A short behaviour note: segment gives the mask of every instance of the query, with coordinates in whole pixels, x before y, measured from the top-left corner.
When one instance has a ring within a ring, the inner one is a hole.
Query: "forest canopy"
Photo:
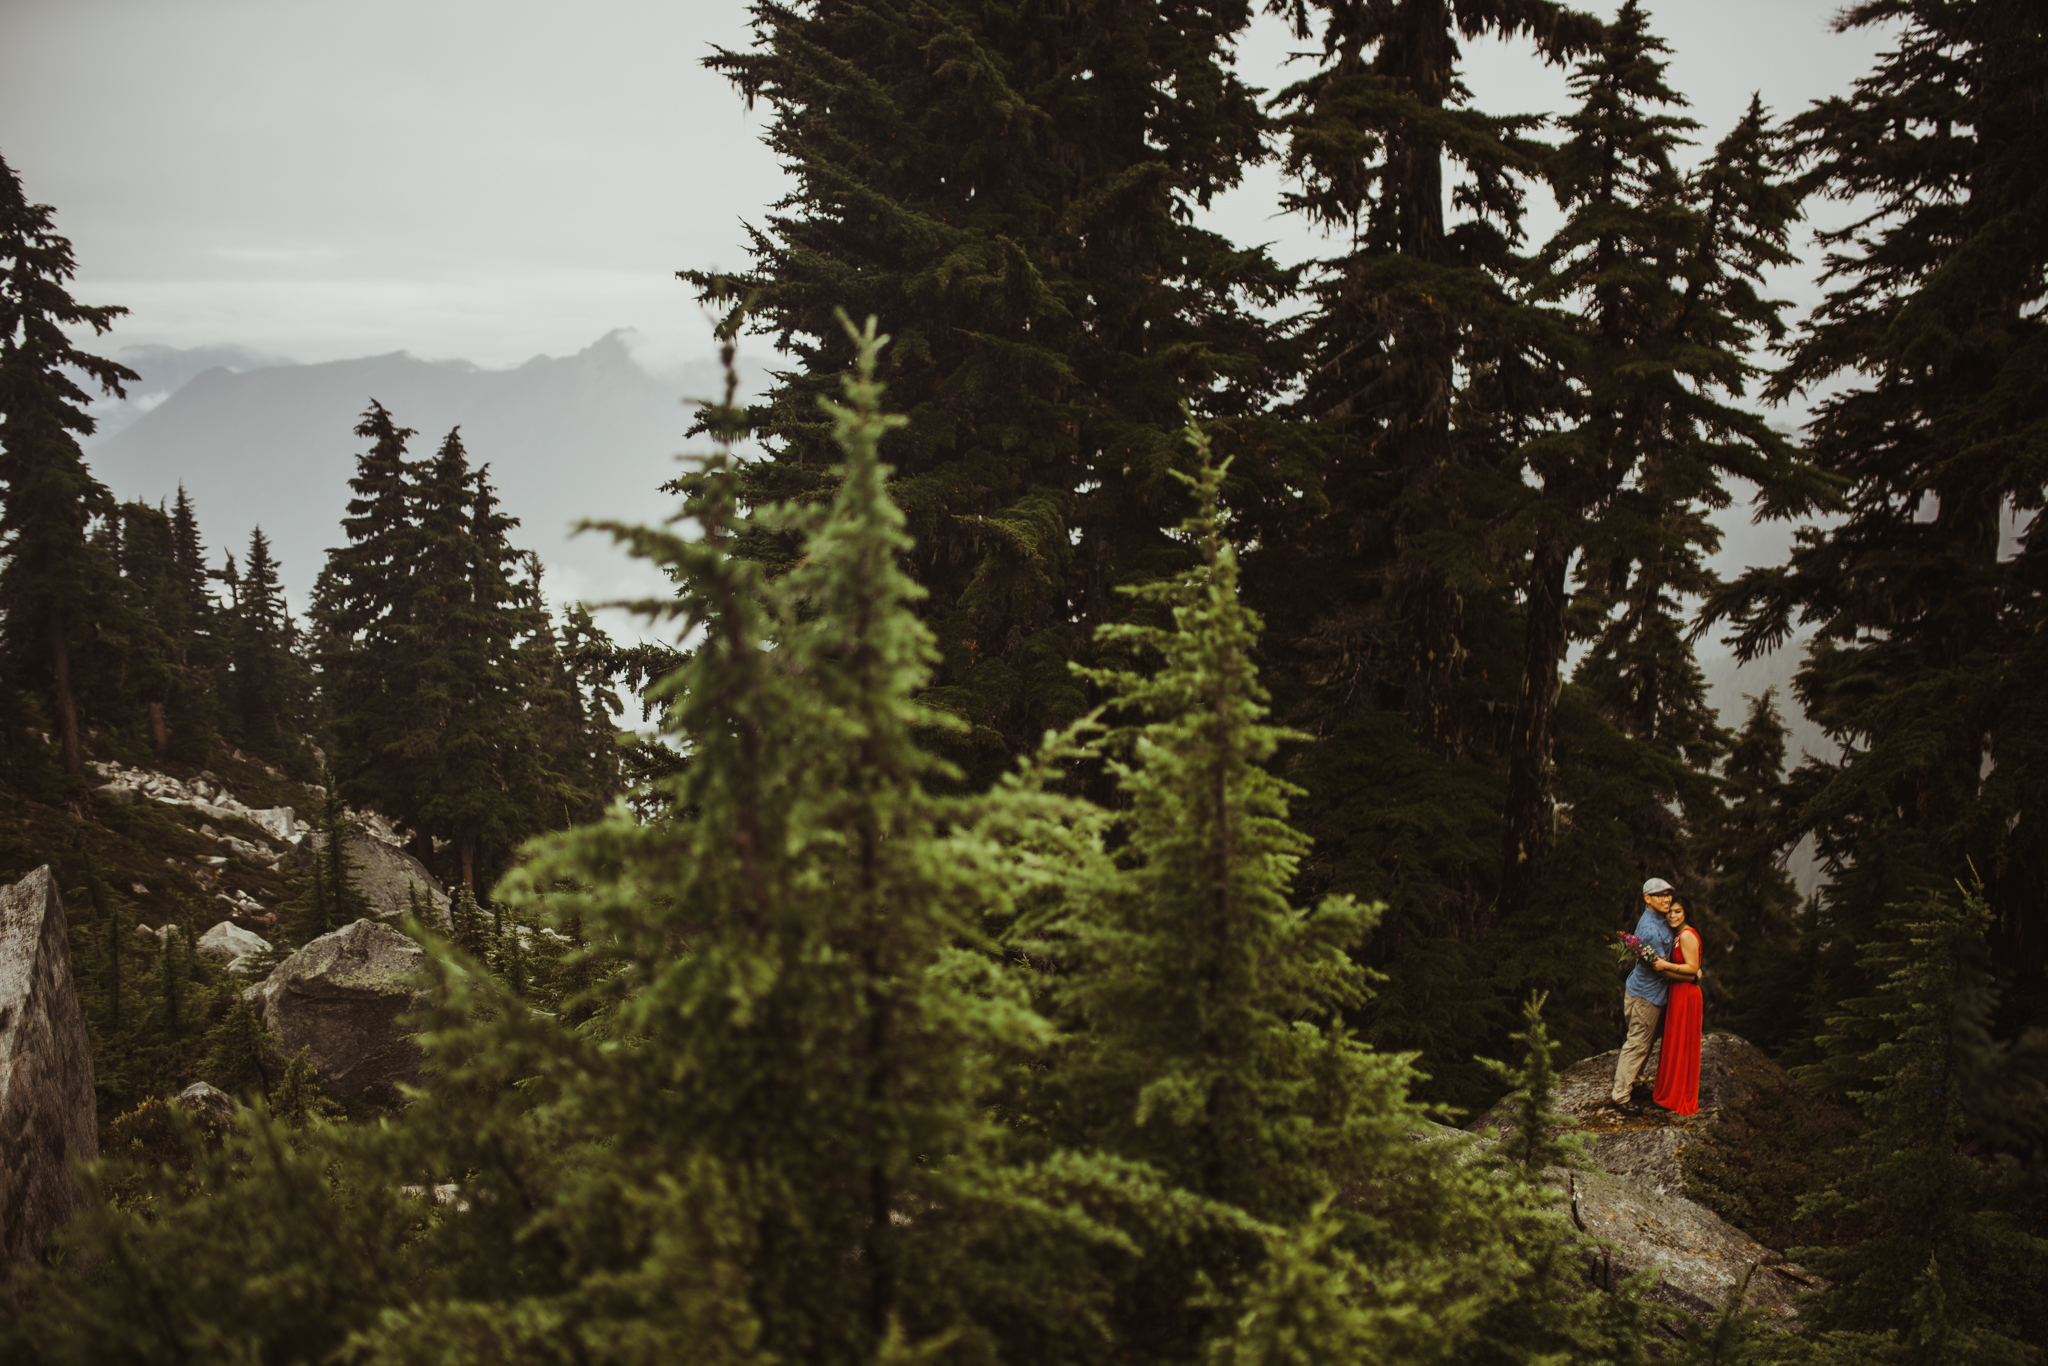
[[[1611,1048],[1622,1028],[1609,944],[1652,875],[1683,887],[1711,953],[1708,1017],[1796,1070],[1831,1155],[1777,1212],[1828,1279],[1794,1338],[1730,1316],[1682,1349],[1708,1359],[2024,1361],[2048,1342],[2048,955],[2042,509],[2048,505],[2048,15],[2020,0],[1858,4],[1837,21],[1895,40],[1853,91],[1786,114],[1753,102],[1725,129],[1693,121],[1642,6],[1596,16],[1543,0],[1283,6],[1304,57],[1279,90],[1247,87],[1233,57],[1251,12],[1234,3],[806,4],[756,6],[751,45],[705,59],[764,113],[791,184],[735,275],[685,269],[727,352],[760,337],[783,357],[765,395],[706,403],[666,521],[596,528],[663,570],[675,592],[632,605],[668,643],[619,646],[581,608],[553,611],[488,471],[455,430],[430,445],[367,394],[351,499],[304,617],[291,615],[264,532],[216,568],[190,501],[118,503],[85,461],[89,397],[134,377],[86,348],[122,310],[73,301],[71,245],[0,163],[0,753],[7,877],[50,862],[66,894],[110,1147],[89,1213],[11,1288],[25,1310],[0,1340],[34,1362],[225,1355],[268,1360],[1640,1361],[1664,1340],[1647,1287],[1590,1285],[1545,1193],[1554,1066]],[[93,764],[232,773],[318,803],[324,846],[291,880],[243,875],[289,948],[353,919],[348,826],[376,812],[455,893],[445,922],[420,915],[428,1080],[398,1105],[337,1105],[269,1047],[230,981],[189,951],[215,885],[152,891],[134,874],[175,832],[94,794]],[[1200,210],[1267,161],[1332,254],[1292,268],[1207,226]],[[1482,37],[1568,74],[1571,107],[1555,119],[1499,112],[1461,58]],[[1794,651],[1795,684],[1717,714],[1699,660],[1720,641],[1742,658]],[[1513,1092],[1528,1142],[1449,1162],[1439,1121]],[[1723,580],[1712,563],[1730,516],[1792,526],[1785,559]],[[226,1131],[200,1131],[162,1102],[201,1074],[248,1102]],[[1770,298],[1826,201],[1813,310]],[[1827,737],[1827,754],[1787,753],[1793,715]],[[127,949],[147,895],[174,925]]]

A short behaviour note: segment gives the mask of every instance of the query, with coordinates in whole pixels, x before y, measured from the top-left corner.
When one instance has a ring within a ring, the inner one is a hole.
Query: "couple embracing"
[[[1651,878],[1642,885],[1644,907],[1634,934],[1655,956],[1635,964],[1625,983],[1624,1006],[1628,1030],[1613,1082],[1610,1105],[1626,1114],[1642,1114],[1645,1106],[1635,1093],[1661,1018],[1665,1031],[1651,1103],[1682,1116],[1696,1113],[1702,1030],[1701,943],[1697,930],[1688,925],[1687,904],[1663,878]]]

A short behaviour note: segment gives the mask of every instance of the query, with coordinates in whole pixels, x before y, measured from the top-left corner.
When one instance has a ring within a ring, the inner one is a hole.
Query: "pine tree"
[[[1820,1040],[1829,1057],[1803,1074],[1859,1101],[1869,1126],[1853,1150],[1859,1159],[1853,1176],[1803,1202],[1801,1211],[1833,1219],[1839,1245],[1798,1251],[1829,1283],[1800,1311],[1817,1338],[1815,1358],[1821,1362],[2000,1363],[2027,1360],[2023,1341],[2048,1323],[2048,1248],[2015,1217],[2018,1171],[1982,1160],[1973,1142],[1972,1107],[1995,1085],[2005,1059],[1989,1033],[1996,999],[1983,947],[1990,912],[1978,894],[1959,897],[1927,897],[1895,907],[1861,959],[1877,994],[1845,1001]]]
[[[77,272],[69,241],[55,232],[51,206],[30,204],[16,173],[0,158],[0,342],[0,598],[8,656],[24,667],[50,700],[65,773],[81,776],[84,764],[73,657],[114,598],[111,566],[87,542],[89,523],[113,516],[115,500],[88,470],[77,440],[95,430],[86,395],[71,373],[117,397],[137,375],[122,365],[80,350],[64,329],[85,326],[103,335],[125,308],[77,304],[65,287]]]
[[[570,775],[586,806],[572,810],[572,821],[595,819],[624,786],[618,718],[625,708],[611,680],[608,663],[617,648],[581,603],[573,603],[565,610],[559,647],[560,687],[566,694],[572,719],[566,751],[555,767]]]
[[[537,586],[519,583],[514,570],[527,559],[506,538],[518,521],[501,511],[485,465],[471,469],[458,431],[451,431],[421,481],[417,519],[420,553],[412,586],[414,628],[436,647],[422,656],[415,705],[418,717],[413,747],[429,749],[435,760],[430,784],[398,808],[410,825],[454,845],[462,884],[474,897],[483,867],[493,864],[543,824],[532,812],[551,783],[529,706],[531,682],[519,656],[519,643],[545,624],[545,610],[537,601]]]
[[[560,637],[543,591],[543,566],[538,556],[528,551],[522,558],[525,619],[532,629],[518,646],[519,690],[537,748],[539,794],[531,804],[550,813],[549,824],[559,829],[598,817],[621,789],[615,717],[624,707],[605,679],[605,662],[615,649],[582,604],[570,604],[564,613]]]
[[[1315,738],[1287,758],[1286,771],[1307,789],[1298,816],[1314,843],[1307,885],[1388,902],[1389,916],[1367,951],[1370,962],[1400,965],[1370,1013],[1375,1039],[1425,1049],[1439,1089],[1464,1095],[1485,1084],[1470,1061],[1501,1007],[1464,963],[1493,922],[1499,887],[1505,739],[1522,660],[1520,621],[1490,531],[1519,495],[1515,452],[1535,434],[1557,383],[1555,352],[1568,341],[1552,318],[1514,296],[1524,198],[1546,148],[1533,137],[1540,119],[1485,113],[1461,81],[1460,41],[1482,36],[1529,43],[1544,63],[1566,62],[1598,36],[1597,22],[1560,4],[1404,1],[1374,6],[1294,4],[1287,9],[1297,36],[1321,40],[1317,68],[1278,94],[1293,212],[1342,235],[1349,250],[1313,265],[1300,341],[1308,351],[1298,415],[1318,478],[1294,516],[1272,527],[1246,565],[1248,593],[1270,622],[1271,676],[1282,715]]]
[[[547,627],[537,581],[522,581],[517,569],[530,560],[507,539],[518,520],[503,513],[485,467],[471,467],[459,431],[450,431],[433,459],[410,465],[403,456],[411,433],[374,402],[357,432],[374,444],[359,457],[346,546],[332,551],[315,593],[323,687],[332,716],[336,785],[342,797],[390,816],[413,834],[420,857],[431,858],[436,841],[453,847],[457,877],[475,895],[523,837],[549,825],[565,788],[542,744],[544,689],[522,647]]]
[[[1852,945],[1894,900],[1944,889],[1970,865],[1983,871],[1998,927],[2000,970],[2011,974],[2015,1018],[2048,1021],[2048,933],[2036,890],[2048,874],[2037,824],[2044,656],[2040,457],[2047,401],[2038,382],[2048,296],[2048,235],[2038,230],[2038,188],[2048,176],[2048,139],[2037,106],[2048,54],[2039,7],[2016,0],[1963,6],[1858,3],[1837,20],[1844,29],[1897,24],[1892,47],[1848,95],[1821,101],[1791,121],[1811,189],[1858,205],[1849,225],[1824,233],[1827,293],[1773,384],[1773,394],[1817,393],[1807,447],[1814,461],[1850,486],[1842,521],[1801,535],[1786,565],[1752,571],[1713,604],[1735,620],[1744,657],[1778,646],[1802,625],[1815,635],[1795,688],[1808,716],[1844,749],[1838,762],[1809,761],[1795,777],[1805,825],[1834,875],[1823,902],[1822,935]],[[2003,540],[2008,517],[2020,523],[2016,547]],[[1823,1000],[1853,989],[1831,976]]]
[[[1693,885],[1692,838],[1721,813],[1715,767],[1729,739],[1712,711],[1687,635],[1688,606],[1719,586],[1706,561],[1720,540],[1710,514],[1728,505],[1730,479],[1754,486],[1760,516],[1806,514],[1827,503],[1830,488],[1743,399],[1757,372],[1747,354],[1782,337],[1781,306],[1758,291],[1764,270],[1793,260],[1785,244],[1799,202],[1775,176],[1780,144],[1756,100],[1695,173],[1681,176],[1672,159],[1698,124],[1677,114],[1684,100],[1664,83],[1664,48],[1638,5],[1627,2],[1574,71],[1577,107],[1561,121],[1568,138],[1546,159],[1546,175],[1567,218],[1525,268],[1525,297],[1575,319],[1551,428],[1521,448],[1531,489],[1503,524],[1524,600],[1522,681],[1509,745],[1500,913],[1518,926],[1520,980],[1528,985],[1579,984],[1553,996],[1563,1036],[1575,1047],[1597,1050],[1613,1005],[1596,946],[1637,883],[1652,872]],[[1561,666],[1573,637],[1586,646],[1566,694]]]
[[[1708,939],[1715,944],[1715,968],[1702,987],[1723,1011],[1726,1028],[1776,1054],[1790,1043],[1807,1020],[1814,964],[1801,942],[1800,896],[1784,862],[1794,822],[1787,805],[1784,771],[1787,732],[1770,689],[1749,700],[1748,716],[1720,767],[1723,790],[1719,813],[1698,833],[1694,862],[1705,877],[1701,917]]]
[[[373,913],[355,881],[356,864],[347,847],[357,828],[346,816],[329,774],[321,813],[314,821],[313,841],[318,845],[306,871],[294,880],[290,897],[279,909],[286,913],[286,931],[294,943],[301,945]]]
[[[1196,570],[1135,591],[1163,624],[1103,628],[1141,662],[1095,674],[1124,723],[1106,737],[1121,795],[1110,848],[1080,862],[1063,906],[1027,922],[1020,944],[1047,966],[1063,1038],[1032,1108],[1052,1139],[1145,1165],[1179,1202],[1137,1206],[1122,1216],[1145,1256],[1128,1270],[1114,1306],[1119,1360],[1545,1360],[1565,1345],[1629,1349],[1587,1294],[1535,1175],[1500,1181],[1489,1167],[1463,1163],[1418,1136],[1432,1127],[1407,1093],[1417,1079],[1408,1058],[1365,1048],[1342,1021],[1368,994],[1372,976],[1347,955],[1378,915],[1341,895],[1300,911],[1287,898],[1306,840],[1285,823],[1291,787],[1264,767],[1288,733],[1269,722],[1254,657],[1259,621],[1239,600],[1236,554],[1222,536],[1221,470],[1198,435],[1197,515],[1180,528],[1203,556]],[[1550,1065],[1539,1016],[1530,1027],[1538,1062],[1524,1075],[1540,1117],[1549,1119]],[[1540,1167],[1554,1148],[1541,1125],[1530,1154]]]
[[[1185,558],[1166,532],[1182,513],[1180,403],[1217,417],[1253,413],[1280,378],[1271,328],[1246,305],[1273,302],[1286,281],[1260,250],[1241,249],[1193,223],[1194,212],[1265,154],[1257,102],[1229,66],[1229,44],[1250,18],[1246,7],[1195,0],[1135,8],[1099,0],[1018,6],[951,0],[926,6],[757,5],[754,48],[707,60],[774,113],[769,141],[792,174],[794,191],[753,237],[753,269],[733,278],[688,274],[708,296],[743,303],[748,322],[798,359],[748,418],[769,451],[745,470],[748,503],[825,498],[834,457],[815,408],[853,358],[833,309],[888,315],[897,338],[884,369],[908,422],[888,438],[897,494],[914,538],[908,562],[942,651],[928,701],[971,722],[969,733],[942,741],[980,785],[1087,706],[1066,663],[1087,653],[1092,625],[1124,610],[1113,586],[1162,572]],[[778,571],[794,564],[796,540],[755,538],[747,549]],[[1244,479],[1285,480],[1274,459],[1246,457]]]
[[[299,632],[288,611],[267,537],[259,526],[252,533],[245,565],[237,574],[230,557],[232,600],[228,613],[226,651],[232,670],[228,712],[233,735],[252,751],[267,758],[284,759],[299,753],[307,729],[310,680],[299,653]]]
[[[666,530],[617,529],[674,571],[683,596],[647,606],[696,640],[681,668],[655,688],[666,730],[689,741],[691,762],[670,779],[668,815],[646,823],[622,815],[543,841],[512,880],[514,909],[538,897],[589,945],[598,1034],[566,1033],[541,1044],[536,1019],[503,995],[490,1004],[518,1056],[575,1058],[568,1073],[548,1064],[545,1111],[518,1125],[531,1139],[477,1141],[476,1105],[505,1111],[512,1093],[490,1080],[513,1059],[461,1049],[447,1085],[415,1109],[442,1144],[435,1166],[468,1171],[479,1192],[547,1172],[541,1198],[582,1251],[569,1261],[536,1244],[509,1281],[500,1255],[470,1250],[440,1302],[386,1318],[375,1338],[388,1353],[424,1352],[449,1322],[490,1321],[531,1353],[559,1340],[551,1303],[574,1307],[598,1335],[631,1330],[690,1353],[854,1361],[951,1331],[983,1353],[1014,1329],[1058,1336],[1086,1329],[1044,1322],[1032,1305],[1038,1225],[1064,1223],[986,1166],[978,1061],[1033,1028],[989,963],[954,951],[975,930],[974,908],[1004,895],[968,805],[928,791],[943,770],[916,742],[941,717],[910,701],[932,656],[930,636],[907,611],[916,591],[895,564],[906,538],[884,491],[871,328],[845,405],[830,411],[846,458],[831,509],[762,509],[768,529],[805,538],[803,565],[773,581],[732,547],[758,520],[741,518],[729,456],[683,479],[685,523],[702,529],[694,542]],[[593,1127],[605,1135],[602,1162],[529,1165],[525,1142]],[[1025,1247],[985,1238],[983,1227],[1015,1230]],[[643,1041],[628,1051],[599,1046],[609,1036]],[[496,1195],[475,1200],[494,1227]],[[675,1252],[648,1259],[648,1236]]]
[[[272,1111],[287,1128],[301,1130],[320,1120],[338,1117],[342,1112],[339,1105],[327,1097],[316,1070],[310,1060],[310,1046],[299,1049],[287,1063],[275,1089]]]
[[[1571,394],[1557,430],[1526,448],[1538,491],[1517,514],[1518,534],[1532,546],[1527,573],[1527,657],[1511,755],[1503,914],[1528,912],[1543,881],[1552,815],[1544,789],[1568,625],[1591,644],[1575,675],[1593,707],[1647,752],[1633,809],[1592,811],[1643,832],[1671,826],[1668,811],[1699,819],[1715,805],[1711,768],[1725,743],[1684,635],[1685,602],[1718,586],[1704,562],[1719,540],[1708,514],[1730,502],[1723,482],[1732,475],[1756,486],[1761,509],[1777,517],[1810,512],[1826,491],[1784,437],[1739,404],[1756,371],[1745,353],[1781,338],[1780,306],[1757,293],[1763,270],[1792,262],[1786,241],[1797,198],[1773,178],[1777,141],[1756,101],[1696,174],[1682,178],[1671,159],[1697,124],[1670,111],[1684,103],[1663,81],[1665,47],[1630,0],[1574,74],[1579,107],[1562,122],[1570,137],[1548,161],[1548,177],[1568,218],[1531,264],[1532,296],[1582,319]],[[1681,830],[1619,862],[1617,885],[1646,864],[1683,878]],[[1567,592],[1566,568],[1581,556],[1579,593]]]
[[[276,1043],[252,1002],[237,999],[219,1024],[215,1025],[206,1038],[208,1050],[203,1069],[207,1081],[232,1095],[241,1095],[254,1090],[269,1096]]]
[[[360,454],[342,527],[348,544],[331,549],[316,584],[312,615],[317,631],[315,654],[333,745],[334,786],[344,800],[403,820],[410,814],[433,769],[432,757],[409,743],[418,713],[413,701],[423,651],[428,648],[413,620],[412,578],[420,549],[414,518],[414,475],[404,456],[413,429],[399,427],[389,412],[373,400],[354,432],[370,446]]]
[[[192,691],[183,666],[183,637],[189,634],[184,618],[184,602],[178,591],[173,524],[163,508],[132,502],[121,504],[108,526],[119,530],[115,567],[120,579],[123,610],[113,648],[119,652],[122,700],[138,708],[138,717],[122,717],[123,730],[140,723],[159,762],[168,757],[171,715]],[[111,634],[108,624],[102,626],[102,635]]]

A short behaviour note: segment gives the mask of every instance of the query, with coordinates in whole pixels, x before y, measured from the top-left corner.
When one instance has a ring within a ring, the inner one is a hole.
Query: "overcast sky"
[[[398,350],[495,366],[577,351],[614,327],[638,328],[648,359],[705,353],[705,324],[673,271],[743,265],[741,221],[759,218],[781,179],[740,99],[699,61],[713,44],[746,44],[744,8],[701,0],[404,0],[0,0],[0,147],[36,201],[52,203],[80,258],[79,298],[130,307],[112,343],[237,344],[310,362]],[[1670,81],[1691,97],[1710,141],[1738,115],[1753,89],[1781,113],[1846,87],[1870,65],[1872,38],[1829,33],[1833,4],[1805,0],[1665,0],[1649,7],[1674,52]],[[1536,67],[1519,48],[1474,48],[1467,76],[1488,109],[1551,109],[1563,102],[1563,74]],[[1278,178],[1267,169],[1216,210],[1217,225],[1295,260],[1318,250],[1298,224],[1272,218]],[[1253,83],[1276,87],[1289,42],[1275,21],[1263,21],[1247,41],[1241,66]]]

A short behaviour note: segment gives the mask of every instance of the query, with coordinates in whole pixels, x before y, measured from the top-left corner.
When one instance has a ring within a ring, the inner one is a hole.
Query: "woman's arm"
[[[1681,931],[1677,939],[1677,948],[1682,961],[1660,960],[1654,965],[1655,969],[1681,980],[1695,980],[1701,975],[1701,947],[1697,934],[1689,930]]]

